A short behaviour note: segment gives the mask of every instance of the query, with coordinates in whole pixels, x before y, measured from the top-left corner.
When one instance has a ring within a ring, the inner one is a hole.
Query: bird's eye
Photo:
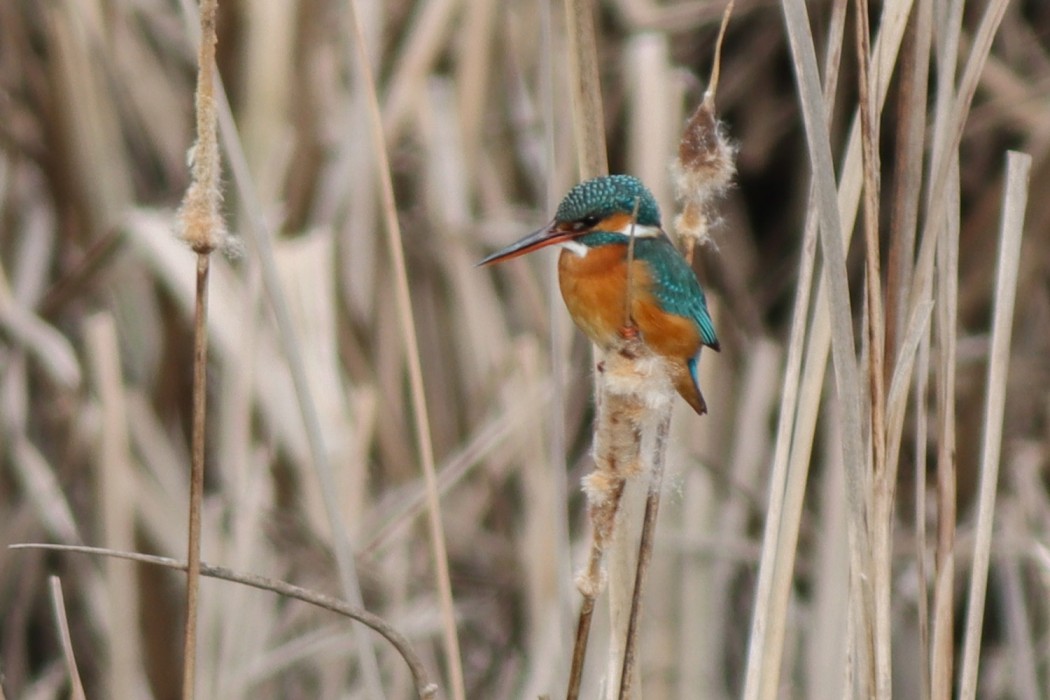
[[[597,215],[589,215],[578,220],[575,227],[579,230],[589,229],[594,227],[599,223],[600,219]]]

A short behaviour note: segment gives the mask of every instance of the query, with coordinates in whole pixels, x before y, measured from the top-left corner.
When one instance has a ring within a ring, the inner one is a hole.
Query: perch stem
[[[638,622],[640,615],[642,594],[652,555],[656,523],[659,510],[662,487],[667,437],[669,432],[671,413],[671,403],[662,408],[656,435],[650,479],[640,540],[636,575],[629,616],[627,639],[622,667],[619,696],[621,700],[625,700],[631,697],[632,686],[637,653]]]

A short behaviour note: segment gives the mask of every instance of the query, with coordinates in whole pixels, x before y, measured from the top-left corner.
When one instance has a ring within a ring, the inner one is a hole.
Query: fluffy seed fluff
[[[196,103],[198,138],[188,154],[192,180],[177,214],[177,223],[180,237],[197,253],[207,254],[217,249],[225,249],[229,239],[221,212],[222,195],[220,185],[221,161],[218,148],[216,107],[212,92],[211,72],[201,69],[198,76],[198,88]],[[214,60],[214,36],[210,42],[202,42],[202,55],[200,65],[210,67]]]
[[[221,198],[215,186],[194,182],[189,189],[177,215],[178,235],[197,253],[209,253],[217,249],[228,249],[229,239],[219,207]]]
[[[702,242],[708,240],[712,220],[706,213],[712,201],[721,196],[730,185],[735,174],[735,161],[736,147],[727,136],[723,125],[717,119],[714,113],[713,99],[705,99],[686,123],[679,145],[678,159],[672,166],[677,198],[684,203],[682,212],[675,220],[676,231],[680,237]]]
[[[610,352],[606,358],[604,369],[606,388],[609,394],[624,396],[636,396],[647,410],[660,410],[673,400],[675,393],[670,380],[670,376],[665,359],[650,352],[629,358],[618,352]]]

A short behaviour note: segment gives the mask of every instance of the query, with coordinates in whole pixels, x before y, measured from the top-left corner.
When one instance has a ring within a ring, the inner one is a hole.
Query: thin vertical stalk
[[[405,342],[417,451],[421,462],[426,488],[430,536],[442,616],[442,630],[446,656],[446,667],[455,700],[465,700],[466,694],[454,606],[444,529],[442,520],[429,418],[425,398],[419,348],[409,290],[402,240],[382,119],[369,56],[355,0],[351,0],[349,7],[357,50],[361,81],[367,94],[367,104],[382,194],[384,226],[391,255],[395,278],[394,294],[402,334]]]
[[[70,629],[65,607],[63,592],[59,577],[53,575],[48,578],[54,614],[70,684],[70,700],[86,700],[86,695],[77,665],[72,643]],[[0,700],[2,700],[2,691],[0,691]]]
[[[568,683],[566,696],[567,700],[578,700],[582,683],[582,672],[584,665],[592,620],[597,596],[584,594],[578,617],[571,660],[570,674]],[[592,547],[590,559],[600,566],[600,555]],[[596,561],[595,555],[599,557]]]
[[[871,59],[868,0],[855,0],[856,51],[858,62],[858,109],[861,127],[864,190],[863,215],[865,247],[865,285],[867,312],[868,381],[870,405],[870,438],[872,465],[875,483],[873,502],[874,519],[868,521],[873,544],[872,561],[874,629],[875,697],[888,699],[892,692],[891,641],[891,562],[890,541],[893,489],[886,477],[884,326],[880,259],[879,226],[880,173],[878,123],[875,117],[876,107],[870,87]]]
[[[625,481],[621,478],[612,483],[608,499],[603,502],[590,505],[590,520],[594,526],[587,565],[583,573],[578,577],[577,584],[583,597],[577,623],[569,678],[566,696],[567,700],[575,700],[579,697],[591,625],[597,597],[601,590],[602,574],[601,564],[603,552],[612,535],[611,531],[623,492]],[[600,457],[605,452],[596,439],[596,462],[601,464]]]
[[[201,533],[201,514],[203,494],[206,420],[207,304],[210,252],[199,252],[197,256],[196,277],[196,297],[194,319],[192,435],[187,571],[187,610],[183,654],[184,663],[183,684],[183,698],[194,698],[199,587],[201,567],[200,545]]]
[[[945,206],[944,198],[955,189],[949,186],[949,180],[954,172],[957,188],[957,150],[964,124],[995,35],[1008,5],[1008,0],[992,0],[986,7],[975,35],[962,75],[955,90],[951,90],[957,58],[958,27],[961,21],[961,3],[956,0],[950,6],[950,18],[938,18],[938,25],[947,29],[939,34],[947,37],[938,52],[938,100],[927,194],[929,204],[909,299],[915,309],[915,299],[927,298],[932,282],[934,260],[943,228],[948,226],[949,207]],[[938,700],[946,700],[952,696],[954,652],[954,609],[953,602],[956,495],[954,449],[954,329],[938,337],[949,345],[947,356],[938,366],[951,374],[939,385],[937,487],[938,515],[931,651],[931,696]],[[954,318],[954,311],[942,307],[955,303],[952,294],[938,301],[939,328]],[[956,205],[951,212],[959,213]]]
[[[217,139],[217,119],[215,107],[215,59],[218,0],[202,0],[200,10],[200,32],[196,100],[196,124],[197,138],[194,154],[192,180],[179,213],[183,238],[197,254],[194,324],[191,457],[186,590],[186,617],[184,630],[182,696],[186,700],[195,697],[198,609],[200,573],[201,523],[205,461],[208,284],[210,255],[224,240],[224,226],[219,209],[220,195],[218,186],[220,167]]]
[[[939,30],[936,62],[937,86],[928,192],[927,218],[917,267],[920,275],[933,266],[934,253],[940,258],[938,265],[936,343],[934,388],[936,415],[934,426],[937,444],[936,467],[936,484],[937,510],[930,673],[932,697],[938,700],[951,698],[954,657],[954,601],[956,513],[955,432],[955,363],[954,342],[955,296],[950,293],[958,269],[948,264],[947,246],[948,230],[947,206],[943,201],[949,188],[946,182],[952,158],[947,155],[955,150],[948,132],[950,123],[962,2],[956,0],[941,6],[942,16],[937,17]],[[934,216],[940,219],[936,227],[929,225]],[[932,280],[917,275],[916,281],[925,280],[932,285]]]
[[[937,310],[935,367],[936,427],[937,442],[936,473],[937,516],[931,678],[932,695],[939,700],[951,698],[955,647],[954,616],[955,556],[957,509],[956,412],[956,368],[958,269],[958,183],[951,183],[945,187],[954,210],[946,218],[943,229],[935,235],[941,240],[937,246]],[[938,202],[937,207],[948,208],[946,204]],[[953,172],[958,174],[957,159]]]
[[[904,39],[900,59],[900,99],[896,115],[897,132],[889,229],[890,244],[887,263],[886,350],[886,379],[896,355],[899,339],[907,318],[907,292],[910,287],[913,273],[914,253],[921,187],[926,124],[929,63],[932,34],[932,0],[916,0]]]
[[[960,683],[960,700],[971,700],[976,697],[981,635],[985,607],[1003,428],[1003,423],[1020,252],[1032,157],[1011,150],[1007,157],[1007,173],[998,262],[998,272],[987,379],[987,396],[985,410],[976,536],[970,583]]]
[[[903,43],[900,62],[900,100],[897,112],[897,146],[895,154],[889,232],[890,244],[887,265],[885,338],[886,378],[900,357],[904,323],[908,320],[907,295],[912,282],[925,141],[929,63],[932,38],[932,0],[918,0],[913,7]],[[919,369],[914,375],[916,404],[916,444],[922,446],[915,456],[915,524],[917,576],[920,582],[917,598],[919,645],[918,665],[922,700],[929,700],[930,686],[928,597],[927,593],[925,500],[926,488],[925,451],[925,405],[929,334],[926,330],[921,345]],[[899,459],[888,458],[886,482],[891,489],[895,485]],[[880,527],[892,514],[879,514]]]
[[[914,409],[915,413],[914,468],[915,487],[913,493],[915,511],[918,590],[918,620],[921,654],[918,660],[922,682],[921,700],[930,700],[932,693],[932,682],[930,634],[930,611],[927,554],[927,512],[926,508],[927,486],[927,463],[928,429],[927,410],[929,393],[928,384],[930,357],[930,333],[928,328],[921,342],[915,375]]]
[[[635,670],[637,665],[637,641],[642,592],[652,555],[653,544],[662,488],[667,439],[672,412],[670,404],[661,410],[656,429],[655,443],[651,453],[653,457],[639,548],[636,576],[633,589],[625,649],[621,671],[619,696],[620,700],[628,700],[633,697],[633,683],[638,674]]]

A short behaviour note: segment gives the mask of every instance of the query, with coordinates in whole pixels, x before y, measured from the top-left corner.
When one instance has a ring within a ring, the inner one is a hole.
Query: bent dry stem
[[[438,686],[431,681],[422,661],[411,645],[407,638],[382,618],[362,608],[332,597],[282,581],[199,562],[200,572],[203,576],[220,579],[271,592],[308,603],[362,623],[389,641],[406,662],[412,675],[418,697],[422,700],[431,700],[437,697]],[[167,557],[78,545],[28,543],[11,545],[9,549],[36,549],[78,553],[110,557],[178,570],[186,570],[188,563]]]

